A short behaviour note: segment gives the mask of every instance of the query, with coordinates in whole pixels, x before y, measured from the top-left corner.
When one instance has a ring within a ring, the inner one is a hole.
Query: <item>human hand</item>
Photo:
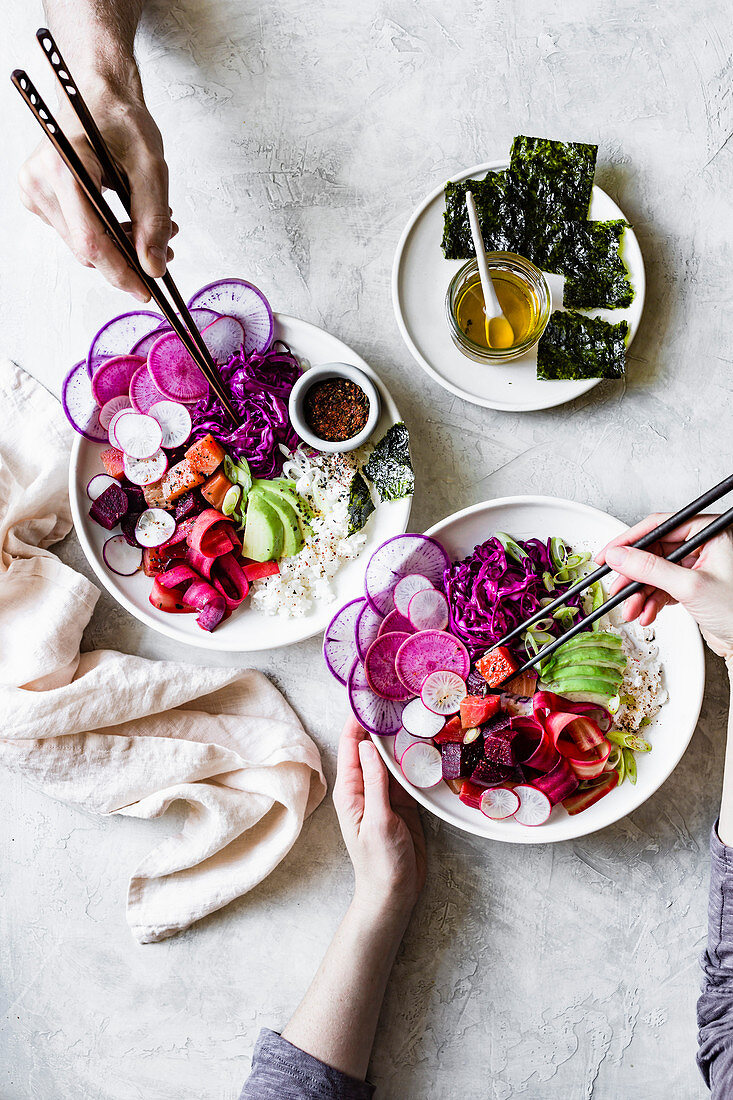
[[[716,537],[678,564],[666,562],[663,556],[708,524],[714,516],[700,516],[676,529],[670,536],[646,551],[628,546],[668,518],[668,514],[653,514],[626,532],[610,541],[595,559],[600,564],[606,563],[620,575],[609,591],[613,595],[631,580],[644,583],[644,590],[628,599],[624,605],[624,617],[627,622],[637,618],[643,626],[651,624],[665,604],[681,603],[698,623],[704,638],[714,652],[728,661],[733,657],[733,539],[728,531]]]
[[[124,77],[95,73],[80,82],[84,97],[114,159],[128,179],[132,200],[131,223],[126,228],[134,244],[144,270],[153,277],[161,277],[172,254],[167,243],[177,230],[171,220],[168,198],[168,172],[164,157],[161,135],[145,104],[137,68],[132,60]],[[21,199],[26,207],[57,231],[81,264],[98,269],[112,285],[130,293],[143,303],[151,299],[148,291],[107,234],[81,189],[49,141],[45,137],[21,169],[19,176]],[[101,167],[87,141],[79,122],[71,108],[64,101],[57,112],[58,121],[98,187],[111,182],[103,179]]]
[[[411,796],[391,777],[378,752],[366,733],[353,718],[349,718],[342,732],[338,754],[337,776],[333,792],[333,799],[342,833],[355,873],[355,906],[380,913],[387,911],[399,915],[408,915],[425,883],[426,865],[425,839],[416,805]]]

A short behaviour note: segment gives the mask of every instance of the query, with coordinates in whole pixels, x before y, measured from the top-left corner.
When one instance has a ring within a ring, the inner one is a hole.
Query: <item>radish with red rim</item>
[[[111,419],[107,429],[108,435],[108,439],[111,445],[121,450],[116,437],[116,427],[120,419],[124,416],[133,413],[135,409],[124,407],[114,414]]]
[[[172,537],[176,529],[176,521],[172,514],[161,508],[154,507],[144,510],[138,518],[135,527],[135,538],[140,546],[147,547],[155,547],[163,545]]]
[[[62,384],[61,399],[64,412],[71,426],[81,435],[93,442],[107,442],[107,434],[99,420],[99,409],[92,393],[91,384],[86,368],[86,364],[82,361],[73,366],[67,374]]]
[[[514,819],[524,826],[534,827],[542,824],[549,818],[552,808],[552,804],[546,795],[537,788],[531,785],[520,784],[514,788],[514,792],[519,799],[519,806],[515,812]]]
[[[93,396],[100,407],[104,405],[113,398],[128,395],[131,380],[134,374],[145,361],[142,357],[127,354],[110,358],[100,365],[93,375],[91,383]]]
[[[123,535],[119,534],[108,538],[102,548],[102,556],[105,563],[112,573],[122,576],[132,576],[140,569],[142,562],[142,548],[134,547],[129,544]]]
[[[394,589],[401,579],[411,574],[420,574],[427,578],[434,587],[442,587],[444,572],[451,562],[443,547],[432,537],[416,534],[405,534],[388,539],[375,551],[366,567],[365,586],[367,599],[375,611],[383,616],[394,608]]]
[[[116,316],[104,324],[93,338],[86,361],[88,374],[90,378],[106,360],[116,356],[127,355],[141,339],[164,323],[164,317],[151,311],[137,310]]]
[[[148,413],[153,404],[167,399],[154,383],[147,366],[147,361],[135,373],[131,380],[129,390],[130,401],[135,411],[144,414]]]
[[[240,353],[245,340],[245,333],[241,322],[235,317],[221,315],[202,330],[203,339],[214,361],[220,364],[228,363],[236,354]]]
[[[503,820],[514,815],[520,806],[520,800],[515,791],[502,786],[486,789],[481,796],[479,808],[484,815],[493,820]]]
[[[162,431],[162,440],[161,447],[166,448],[174,448],[180,446],[186,442],[191,434],[192,426],[191,414],[182,403],[165,400],[156,403],[150,407],[148,414],[160,424]]]
[[[152,456],[162,447],[163,431],[159,422],[151,416],[128,411],[121,414],[114,427],[114,436],[118,447],[128,456],[137,459],[144,459]]]
[[[352,667],[358,659],[355,636],[356,623],[360,612],[366,600],[362,597],[351,601],[341,608],[333,618],[325,631],[323,650],[325,662],[334,677],[345,685]]]
[[[153,455],[143,459],[135,459],[125,453],[124,458],[124,472],[129,481],[136,485],[144,486],[153,484],[161,479],[168,468],[168,457],[161,448]]]
[[[120,482],[116,479],[107,474],[102,473],[93,476],[88,483],[86,491],[90,500],[94,501],[112,485],[120,486]]]
[[[117,413],[131,408],[131,403],[129,397],[125,395],[122,395],[112,398],[103,405],[99,412],[99,420],[100,424],[103,428],[108,430],[112,419]]]
[[[448,602],[444,594],[431,587],[417,591],[410,600],[407,613],[408,619],[413,629],[417,631],[430,629],[445,630],[449,622],[449,607]]]
[[[399,679],[395,670],[395,657],[401,645],[409,635],[397,632],[379,635],[368,649],[364,664],[365,672],[368,684],[376,694],[384,698],[405,701],[412,694]]]
[[[381,697],[372,690],[367,681],[363,665],[360,661],[355,663],[348,676],[347,691],[352,711],[357,720],[364,729],[377,736],[389,736],[397,733],[401,727],[402,702]]]
[[[370,646],[377,637],[383,621],[382,616],[377,614],[368,602],[365,602],[356,622],[355,635],[356,646],[360,660],[363,661]]]
[[[458,712],[461,703],[467,693],[465,681],[457,672],[441,669],[427,675],[421,687],[420,698],[425,707],[438,715],[447,717]]]
[[[402,725],[407,732],[416,738],[427,739],[437,736],[445,725],[445,718],[426,707],[420,698],[416,697],[407,703],[402,713]]]
[[[188,352],[175,332],[164,333],[153,345],[148,354],[148,369],[155,385],[167,399],[187,403],[194,403],[206,397],[209,392],[209,385],[200,368]]]
[[[417,788],[424,789],[435,786],[442,780],[442,760],[440,750],[425,740],[414,744],[405,750],[400,761],[400,766],[406,780]]]
[[[395,735],[394,750],[394,756],[397,763],[400,763],[405,751],[413,744],[420,743],[424,740],[416,737],[403,728]]]
[[[237,278],[228,278],[215,281],[203,287],[193,295],[188,304],[189,308],[204,307],[216,310],[220,314],[233,317],[242,325],[245,334],[244,343],[245,355],[249,356],[255,351],[263,353],[270,347],[274,333],[274,318],[268,301],[259,289],[245,280]]]
[[[409,617],[409,605],[412,598],[417,592],[434,588],[429,579],[421,574],[409,574],[400,579],[394,587],[393,596],[395,609],[405,617]]]
[[[470,670],[470,660],[466,648],[461,641],[447,632],[430,630],[410,635],[402,644],[395,658],[396,673],[407,689],[413,694],[420,694],[424,681],[430,673],[441,670],[455,672],[464,680]]]

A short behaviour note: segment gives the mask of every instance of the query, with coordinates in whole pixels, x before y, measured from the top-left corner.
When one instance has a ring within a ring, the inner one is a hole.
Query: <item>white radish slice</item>
[[[355,626],[360,612],[366,601],[361,597],[348,603],[338,611],[325,631],[323,650],[325,661],[333,676],[343,684],[347,683],[350,671],[358,658],[355,639]]]
[[[215,362],[222,364],[228,363],[233,357],[240,352],[245,340],[245,333],[243,325],[233,316],[221,316],[202,330],[202,337]]]
[[[422,789],[432,787],[438,784],[442,778],[442,765],[441,754],[438,748],[422,740],[407,748],[401,758],[400,765],[406,780],[414,786]]]
[[[433,588],[431,581],[422,574],[409,574],[398,581],[393,592],[393,598],[395,609],[408,618],[408,610],[411,599],[419,591]]]
[[[143,459],[151,457],[162,447],[163,431],[160,424],[151,416],[132,412],[128,412],[119,418],[115,425],[114,434],[120,449],[127,455],[136,459]]]
[[[400,763],[405,751],[413,744],[418,743],[422,743],[422,739],[416,737],[409,733],[405,729],[401,729],[396,735],[394,745],[394,756],[396,761]]]
[[[87,494],[90,500],[95,501],[108,488],[112,485],[120,485],[119,481],[110,475],[106,474],[99,474],[92,477],[87,486]]]
[[[416,738],[430,739],[438,734],[445,724],[445,719],[440,715],[427,708],[420,698],[413,698],[405,707],[402,713],[402,724],[405,731]]]
[[[107,431],[110,444],[116,448],[121,449],[118,443],[116,435],[116,429],[117,425],[122,418],[133,413],[135,410],[129,407],[124,407],[114,414],[111,419]]]
[[[536,787],[529,785],[519,785],[514,788],[515,795],[520,799],[520,804],[514,815],[515,820],[523,825],[533,827],[543,824],[549,817],[552,809],[552,805],[546,795]]]
[[[182,403],[166,400],[153,404],[148,411],[148,415],[154,418],[160,424],[163,434],[161,446],[165,448],[172,448],[180,446],[187,441],[191,433],[192,427],[191,415],[186,407]]]
[[[447,599],[442,593],[431,587],[420,590],[411,597],[408,607],[408,618],[411,625],[417,631],[430,629],[439,630],[445,630],[449,622],[449,608]]]
[[[272,311],[263,294],[252,284],[239,278],[227,278],[207,285],[195,293],[189,302],[189,308],[207,307],[223,315],[235,317],[242,324],[245,334],[244,350],[248,357],[253,351],[264,352],[271,344],[274,331],[274,321]]]
[[[164,451],[161,449],[151,456],[143,459],[135,459],[125,454],[123,460],[125,476],[134,484],[142,486],[153,484],[162,478],[168,467],[168,459]]]
[[[466,684],[463,678],[455,672],[448,670],[438,670],[431,673],[425,678],[421,690],[421,700],[425,707],[436,714],[445,716],[456,713],[467,693]]]
[[[104,325],[94,337],[87,358],[87,367],[90,378],[101,364],[113,357],[128,354],[134,345],[141,340],[143,336],[157,328],[164,323],[164,318],[160,315],[149,311],[137,310],[114,317]]]
[[[505,787],[497,787],[485,790],[480,799],[480,809],[483,814],[493,820],[503,820],[515,814],[519,807],[520,800],[515,791]]]
[[[120,412],[131,408],[131,402],[128,396],[120,395],[112,398],[103,405],[99,413],[99,422],[104,429],[108,430],[113,417]]]
[[[148,508],[140,514],[135,527],[135,537],[140,546],[151,547],[157,547],[168,541],[176,531],[176,521],[173,515],[161,508]]]
[[[123,535],[119,534],[111,537],[104,544],[102,550],[103,560],[112,573],[122,576],[131,576],[138,571],[142,563],[142,548],[134,547],[128,543]]]

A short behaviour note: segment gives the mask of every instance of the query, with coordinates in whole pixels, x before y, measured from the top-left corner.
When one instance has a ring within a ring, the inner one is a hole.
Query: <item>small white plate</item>
[[[530,411],[553,407],[577,398],[597,385],[599,380],[565,381],[541,381],[536,378],[536,349],[502,366],[475,363],[459,351],[452,341],[445,312],[445,298],[451,279],[465,261],[449,261],[444,259],[441,247],[444,207],[444,183],[423,200],[411,217],[398,244],[392,272],[392,294],[394,311],[401,334],[410,352],[423,369],[444,388],[474,404],[505,411]],[[623,233],[620,251],[636,295],[629,309],[582,311],[615,323],[626,320],[630,327],[629,344],[637,331],[643,310],[645,291],[645,273],[640,247],[632,228]],[[594,185],[589,216],[596,221],[623,218],[624,214],[605,192]],[[450,178],[453,182],[485,176],[487,172],[505,170],[508,162],[483,163]],[[554,310],[562,307],[564,277],[546,273]]]
[[[102,547],[110,533],[90,519],[86,486],[93,475],[103,471],[99,456],[104,447],[75,434],[70,463],[69,488],[72,514],[76,532],[87,559],[103,586],[126,610],[151,629],[178,641],[205,649],[233,652],[251,652],[294,644],[322,632],[339,606],[363,594],[365,566],[374,550],[388,538],[405,532],[409,521],[411,498],[379,504],[366,525],[367,541],[359,557],[343,565],[332,582],[333,602],[316,601],[309,613],[300,618],[269,615],[252,607],[249,600],[211,634],[197,626],[195,615],[171,615],[156,609],[148,602],[152,581],[141,572],[131,577],[120,577],[109,572],[102,558]],[[382,415],[375,432],[375,440],[401,418],[390,393],[371,368],[342,341],[307,322],[282,314],[275,314],[275,339],[284,340],[298,356],[312,365],[327,362],[344,362],[358,366],[378,387],[381,395]]]
[[[704,650],[698,628],[687,612],[678,606],[664,609],[655,625],[656,643],[659,648],[669,700],[644,732],[654,747],[648,754],[637,754],[638,777],[636,786],[627,781],[589,808],[571,817],[560,804],[554,808],[548,821],[539,827],[526,827],[513,820],[492,821],[476,809],[464,805],[444,781],[431,789],[419,790],[407,782],[393,756],[393,737],[373,739],[393,775],[424,807],[448,823],[475,835],[509,843],[544,844],[588,835],[615,822],[640,807],[674,771],[690,741],[700,713],[704,686]],[[476,504],[449,517],[426,531],[441,542],[453,560],[464,557],[498,529],[520,539],[558,535],[578,549],[596,551],[626,527],[608,514],[582,504],[550,497],[514,496]]]

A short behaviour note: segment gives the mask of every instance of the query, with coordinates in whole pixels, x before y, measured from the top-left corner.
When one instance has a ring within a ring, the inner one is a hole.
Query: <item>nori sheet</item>
[[[600,318],[592,318],[573,311],[554,311],[539,342],[537,358],[537,378],[543,380],[554,380],[604,378],[615,378],[623,376],[625,367],[625,341],[628,331],[628,324],[624,321],[614,325]]]
[[[348,511],[349,521],[348,534],[350,535],[362,529],[375,507],[367,484],[360,472],[356,471],[351,481],[348,504]]]
[[[523,200],[524,204],[544,215],[548,222],[580,221],[587,218],[591,197],[598,145],[553,140],[519,135],[514,138],[511,150],[508,187],[514,198]]]
[[[507,175],[503,172],[489,172],[484,180],[468,179],[456,183],[448,182],[445,188],[446,209],[444,215],[444,230],[442,244],[444,254],[447,259],[469,259],[475,255],[465,201],[466,192],[470,190],[473,194],[485,247],[489,251],[517,251],[515,246],[517,242],[512,232],[511,211],[507,204],[505,192]]]
[[[404,422],[398,422],[392,426],[375,446],[364,468],[364,473],[374,484],[382,500],[396,500],[412,494],[414,490],[414,474],[409,451],[409,434]]]
[[[569,222],[566,227],[563,254],[560,267],[565,277],[563,305],[567,308],[625,308],[632,304],[634,292],[620,253],[620,245],[624,230],[628,223],[621,219],[603,222],[599,221]]]

